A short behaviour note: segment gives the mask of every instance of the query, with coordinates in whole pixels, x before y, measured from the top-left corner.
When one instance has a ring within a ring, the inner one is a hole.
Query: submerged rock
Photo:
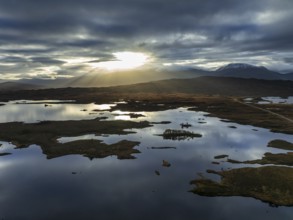
[[[157,170],[155,170],[155,174],[159,176],[160,174],[161,173]]]

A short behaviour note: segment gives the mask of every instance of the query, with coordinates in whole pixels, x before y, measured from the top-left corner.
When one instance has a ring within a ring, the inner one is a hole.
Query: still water
[[[241,167],[241,163],[234,165],[222,161],[226,159],[215,160],[214,156],[228,154],[230,159],[243,160],[248,160],[261,158],[265,152],[280,153],[285,151],[266,147],[268,142],[274,139],[281,139],[293,142],[293,136],[279,133],[273,133],[266,129],[224,122],[220,118],[206,117],[206,113],[189,111],[185,108],[154,112],[139,112],[143,117],[133,119],[125,112],[120,111],[110,112],[111,105],[80,104],[51,102],[50,107],[42,103],[33,103],[29,104],[10,102],[0,107],[0,123],[16,121],[31,123],[46,120],[74,120],[91,119],[102,116],[110,120],[120,119],[137,121],[146,120],[152,122],[171,121],[171,124],[155,124],[151,127],[131,130],[137,133],[126,135],[97,136],[90,134],[77,137],[61,137],[57,140],[62,143],[82,139],[99,139],[110,145],[123,139],[141,142],[135,148],[141,152],[134,155],[137,159],[119,160],[114,156],[90,160],[79,155],[71,155],[48,160],[41,150],[39,146],[34,145],[24,149],[16,149],[9,143],[1,141],[0,153],[8,152],[13,154],[0,157],[0,219],[187,219],[279,219],[286,220],[292,219],[293,213],[293,207],[282,207],[274,208],[256,199],[240,197],[203,197],[187,192],[194,187],[188,183],[201,175],[218,181],[218,176],[206,173],[207,169],[217,170]],[[187,122],[193,126],[187,129],[201,135],[203,137],[180,141],[166,140],[156,134],[161,134],[167,129],[181,129],[180,124]],[[162,159],[171,162],[171,167],[162,167]],[[219,165],[211,163],[214,161],[220,161]]]
[[[257,104],[293,104],[293,96],[290,96],[285,98],[279,97],[261,97],[261,101],[257,101]],[[247,101],[245,102],[249,103],[254,100],[252,99],[254,98],[245,98],[244,101]]]

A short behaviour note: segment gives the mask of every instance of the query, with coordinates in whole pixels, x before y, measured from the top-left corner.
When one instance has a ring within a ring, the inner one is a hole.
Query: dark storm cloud
[[[28,60],[22,57],[12,56],[7,56],[1,59],[0,60],[1,63],[23,63],[28,62]]]
[[[292,63],[293,65],[293,57],[285,57],[284,60],[286,63]]]
[[[64,46],[73,47],[80,47],[84,48],[93,47],[102,47],[112,45],[109,42],[101,40],[87,39],[82,39],[84,40],[67,41],[61,42],[57,44],[60,46],[66,47]]]
[[[32,60],[30,61],[43,64],[52,65],[61,65],[65,63],[66,63],[66,62],[59,60],[54,59],[46,57],[34,57],[30,59]]]
[[[109,0],[11,0],[0,0],[0,51],[1,63],[9,63],[32,62],[44,66],[58,67],[60,72],[70,72],[72,67],[64,65],[64,59],[86,57],[90,60],[104,61],[113,59],[112,53],[118,51],[141,51],[150,52],[157,58],[157,62],[173,62],[195,60],[195,65],[207,63],[243,61],[262,64],[261,58],[277,56],[282,59],[271,58],[275,61],[292,64],[284,59],[291,56],[293,46],[292,42],[293,32],[291,25],[293,18],[293,0],[287,0],[245,0],[205,0],[182,1],[174,0],[123,0],[119,1]],[[35,64],[30,64],[26,71],[32,71],[36,70]],[[82,65],[79,70],[86,72],[86,68]],[[1,69],[0,74],[6,74]],[[196,62],[196,59],[205,60]]]

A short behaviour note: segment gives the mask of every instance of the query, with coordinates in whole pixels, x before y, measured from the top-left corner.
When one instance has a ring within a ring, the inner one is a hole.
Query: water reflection
[[[142,153],[136,155],[137,160],[117,160],[116,156],[111,156],[101,159],[90,160],[81,156],[68,156],[47,160],[38,146],[34,145],[26,149],[14,149],[13,145],[5,142],[1,142],[0,152],[9,152],[13,154],[0,158],[0,173],[1,183],[0,192],[1,218],[8,219],[115,219],[121,218],[130,219],[224,219],[291,219],[293,212],[292,208],[285,207],[273,208],[255,199],[238,197],[224,198],[211,198],[194,195],[188,192],[191,188],[189,181],[197,177],[199,173],[216,180],[217,176],[205,173],[206,169],[214,169],[218,170],[239,167],[244,165],[225,163],[225,159],[216,160],[221,164],[212,164],[216,155],[226,154],[236,160],[247,160],[260,159],[265,152],[277,153],[286,151],[267,147],[268,142],[274,139],[281,139],[293,142],[293,136],[284,134],[270,132],[269,130],[222,121],[218,118],[207,117],[205,112],[196,112],[188,111],[185,107],[171,110],[156,112],[146,112],[143,120],[156,122],[163,121],[171,121],[171,124],[158,124],[142,129],[131,129],[134,133],[127,135],[106,135],[97,136],[91,134],[75,137],[59,137],[58,142],[63,143],[84,139],[93,139],[100,140],[107,144],[113,144],[125,139],[140,142],[139,146],[135,147]],[[18,104],[16,108],[12,103],[0,108],[2,122],[12,120],[31,122],[42,120],[76,120],[98,117],[88,113],[98,108],[95,104],[82,105],[69,103],[67,104],[54,104],[49,108],[45,108],[43,104]],[[188,123],[193,125],[186,130],[203,135],[192,140],[165,140],[156,134],[161,134],[167,129],[181,129],[181,123]],[[109,117],[108,121],[116,118],[111,113],[103,109],[103,114]],[[162,167],[162,160],[167,160],[173,165],[168,168]],[[14,109],[12,116],[3,110],[6,106],[6,111]],[[127,120],[141,121],[141,118],[127,118]],[[163,147],[159,151],[152,147]],[[156,170],[160,172],[160,177],[155,174]],[[118,112],[122,115],[130,112]],[[197,123],[204,120],[205,124]],[[228,128],[235,125],[236,129]],[[85,113],[82,109],[88,109]]]
[[[256,98],[257,104],[293,104],[293,96],[285,97],[287,98],[280,97],[276,97],[270,96],[272,97],[266,97]],[[254,98],[245,98],[244,101],[248,103],[252,103],[250,102],[254,101]]]
[[[262,99],[266,102],[276,104],[293,104],[293,96],[290,96],[286,98],[276,97],[262,97]],[[266,104],[268,103],[263,103]],[[260,102],[259,104],[261,104]]]
[[[75,120],[88,119],[93,119],[99,116],[95,114],[89,114],[91,113],[95,113],[95,110],[108,110],[116,104],[100,104],[100,105],[92,103],[90,104],[76,104],[70,103],[66,104],[60,103],[55,100],[37,101],[24,101],[17,101],[9,102],[0,108],[0,123],[19,121],[17,122],[33,123],[46,120],[55,121]],[[43,104],[45,103],[51,103],[49,104]],[[59,102],[64,102],[63,100]]]

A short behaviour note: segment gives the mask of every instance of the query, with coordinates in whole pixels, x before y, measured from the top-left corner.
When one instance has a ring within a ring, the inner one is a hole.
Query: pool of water
[[[271,96],[273,97],[261,97],[261,100],[257,101],[253,99],[255,98],[248,97],[250,98],[246,98],[243,100],[247,103],[251,103],[256,102],[258,104],[293,104],[293,96],[286,97],[286,98],[279,97],[275,97]]]
[[[0,107],[0,123],[10,122],[19,121],[17,122],[33,123],[41,121],[59,121],[74,120],[93,119],[101,116],[107,112],[102,112],[108,110],[112,107],[110,106],[115,106],[115,104],[96,104],[92,103],[88,104],[74,104],[73,101],[48,100],[40,101],[35,101],[21,100],[19,101],[11,101]],[[111,116],[111,114],[108,115]]]
[[[81,104],[67,103],[54,103],[45,108],[44,103],[24,104],[17,104],[12,102],[0,107],[0,122],[20,121],[29,123],[47,120],[78,120],[106,116],[108,120],[122,119],[138,121],[146,120],[151,122],[170,121],[170,124],[155,124],[151,127],[140,129],[132,129],[134,133],[126,135],[105,135],[97,136],[91,134],[75,137],[61,137],[57,140],[62,143],[82,139],[97,139],[110,144],[126,139],[141,142],[135,148],[141,152],[134,155],[137,159],[119,160],[114,156],[91,160],[79,155],[70,155],[48,160],[37,144],[24,149],[16,149],[9,143],[1,141],[0,153],[8,152],[13,154],[0,157],[0,219],[141,219],[272,219],[292,220],[293,212],[292,207],[282,207],[274,208],[256,199],[240,197],[203,197],[187,192],[194,187],[189,182],[201,175],[218,181],[218,176],[206,173],[207,169],[219,170],[240,167],[244,165],[226,163],[224,159],[214,159],[216,155],[227,154],[231,159],[242,160],[248,160],[261,158],[265,152],[280,153],[285,151],[267,147],[268,142],[274,139],[281,139],[293,142],[293,136],[279,133],[273,133],[266,129],[229,122],[223,122],[220,118],[206,116],[206,112],[199,112],[189,111],[185,108],[154,112],[139,112],[146,117],[132,118],[126,115],[130,112],[110,112],[110,105]],[[177,141],[164,139],[160,135],[167,129],[181,129],[180,123],[188,123],[192,126],[186,130],[201,134],[201,138]],[[166,168],[161,165],[163,160],[170,162],[171,166]],[[217,160],[220,164],[211,164]]]
[[[257,103],[260,104],[293,104],[293,96],[291,96],[286,98],[276,97],[263,97],[261,98],[265,101],[261,101]]]

